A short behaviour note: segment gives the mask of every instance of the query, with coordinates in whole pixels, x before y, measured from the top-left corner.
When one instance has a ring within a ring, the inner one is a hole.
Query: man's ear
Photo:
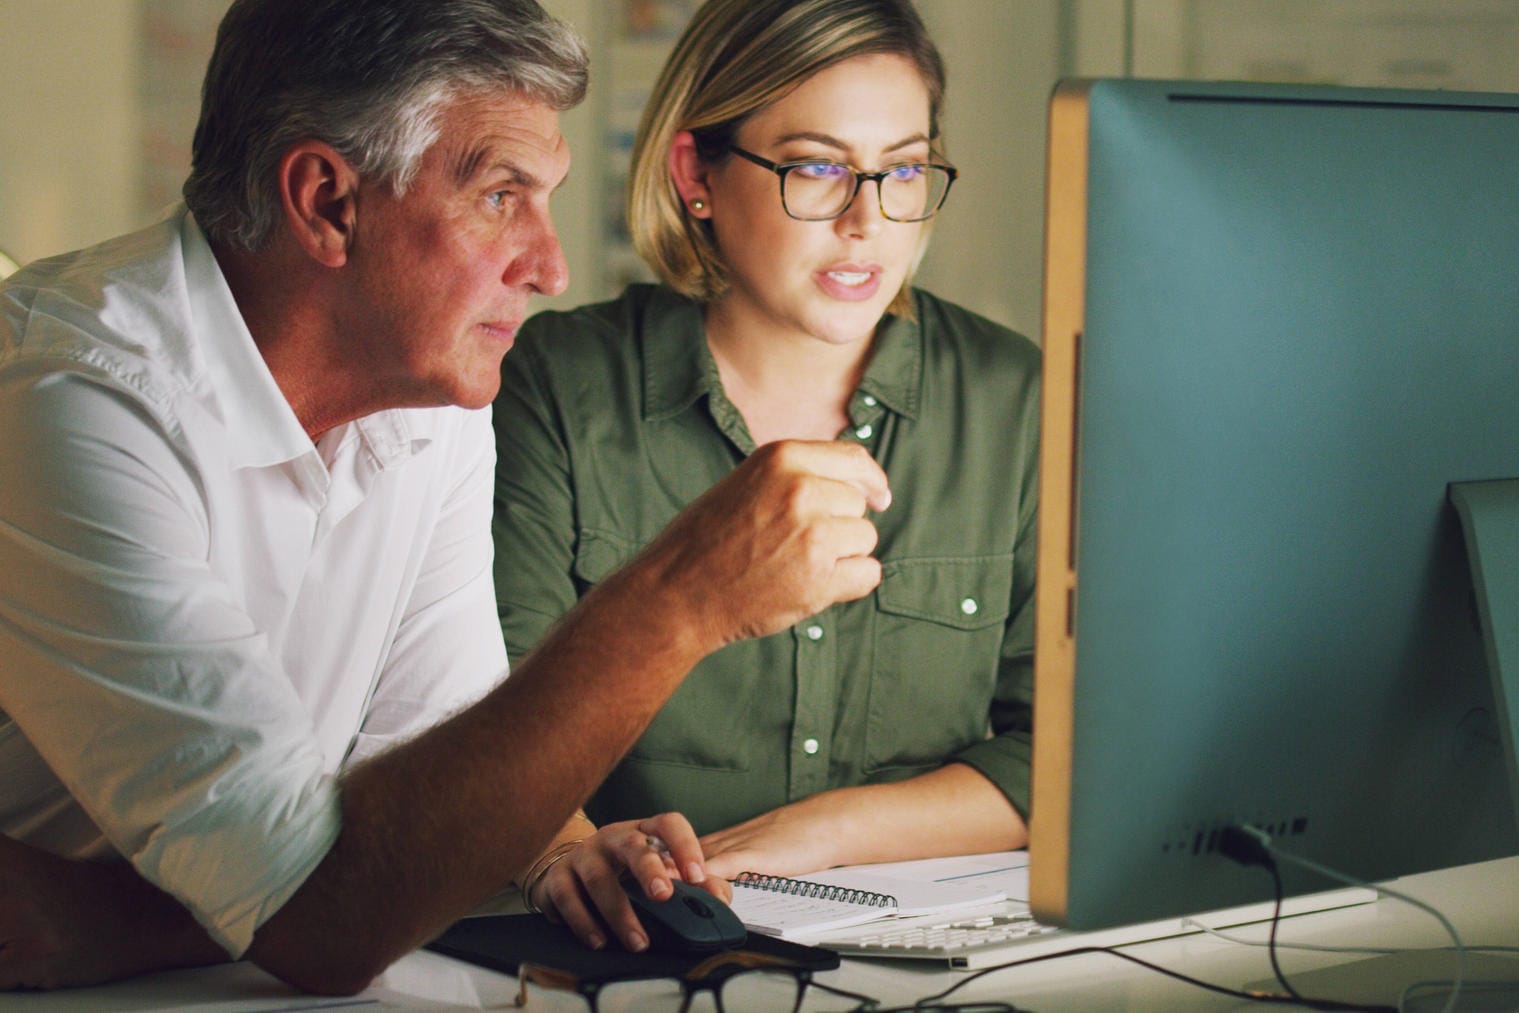
[[[286,151],[279,164],[279,182],[287,226],[298,245],[313,259],[327,267],[339,267],[345,264],[354,233],[358,176],[346,159],[328,144],[309,139],[294,145]]]
[[[668,159],[668,167],[673,184],[688,212],[695,218],[711,218],[711,196],[708,185],[707,166],[698,153],[693,135],[690,131],[679,131],[673,137]]]

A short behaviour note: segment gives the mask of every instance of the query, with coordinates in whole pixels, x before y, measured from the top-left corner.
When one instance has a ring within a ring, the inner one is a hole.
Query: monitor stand
[[[1463,528],[1502,740],[1507,759],[1516,817],[1519,821],[1519,718],[1519,479],[1451,483],[1448,496],[1459,514]]]

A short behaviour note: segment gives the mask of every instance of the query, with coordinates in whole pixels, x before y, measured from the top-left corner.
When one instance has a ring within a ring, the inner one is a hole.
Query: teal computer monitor
[[[1519,96],[1107,79],[1061,84],[1051,101],[1044,334],[1045,364],[1031,835],[1032,902],[1040,917],[1085,929],[1269,899],[1272,879],[1219,853],[1226,828],[1245,823],[1269,831],[1279,847],[1369,881],[1519,852],[1511,729],[1492,656],[1513,648],[1519,587],[1519,283]],[[1477,588],[1452,486],[1467,482],[1481,501],[1485,583]],[[1289,894],[1340,885],[1282,865]]]

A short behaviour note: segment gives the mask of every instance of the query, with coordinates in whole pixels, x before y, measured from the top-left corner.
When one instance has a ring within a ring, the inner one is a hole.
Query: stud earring
[[[701,211],[705,209],[706,205],[705,201],[699,198],[693,199],[690,206],[693,211]]]

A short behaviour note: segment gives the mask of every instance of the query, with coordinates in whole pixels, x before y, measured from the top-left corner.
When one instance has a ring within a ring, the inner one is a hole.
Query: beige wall
[[[134,223],[139,134],[136,102],[137,3],[132,0],[0,0],[0,247],[22,261],[87,244],[131,227]]]
[[[139,200],[142,115],[139,98],[143,76],[137,66],[144,0],[0,0],[0,88],[6,112],[0,119],[0,246],[24,261],[90,243],[141,224],[152,216]],[[920,280],[930,288],[1034,335],[1037,329],[1043,104],[1056,72],[1056,0],[921,0],[922,10],[946,55],[952,80],[946,124],[952,155],[964,172],[940,223]],[[575,159],[568,183],[555,199],[555,211],[572,273],[572,287],[551,305],[573,305],[609,294],[600,270],[602,205],[597,114],[605,108],[594,69],[592,95],[583,107],[566,115],[563,125]],[[545,6],[578,26],[599,52],[604,46],[605,0],[545,0]]]
[[[917,0],[948,64],[950,83],[945,127],[951,155],[963,173],[941,218],[919,280],[925,286],[1037,338],[1041,276],[1045,102],[1061,74],[1305,78],[1350,83],[1519,90],[1519,5],[1510,0],[1140,0]],[[186,148],[194,112],[164,114],[162,78],[176,74],[198,79],[209,44],[209,26],[227,0],[0,0],[0,247],[23,261],[93,242],[146,222],[172,187],[174,147],[161,138],[148,145],[153,130],[183,133]],[[572,275],[571,288],[550,304],[568,307],[614,292],[603,225],[609,214],[602,143],[613,105],[607,82],[611,0],[543,0],[546,7],[575,24],[593,44],[592,91],[587,103],[563,117],[575,164],[554,205]],[[138,66],[150,13],[161,23],[170,11],[206,38],[189,40],[173,66]],[[159,101],[145,131],[145,88]],[[149,174],[146,152],[157,159]]]
[[[1052,86],[1061,73],[1058,4],[1051,0],[919,0],[920,9],[946,61],[948,78],[945,132],[952,159],[962,171],[947,205],[935,223],[935,235],[918,280],[923,287],[977,310],[1038,340],[1041,277],[1045,108]]]

